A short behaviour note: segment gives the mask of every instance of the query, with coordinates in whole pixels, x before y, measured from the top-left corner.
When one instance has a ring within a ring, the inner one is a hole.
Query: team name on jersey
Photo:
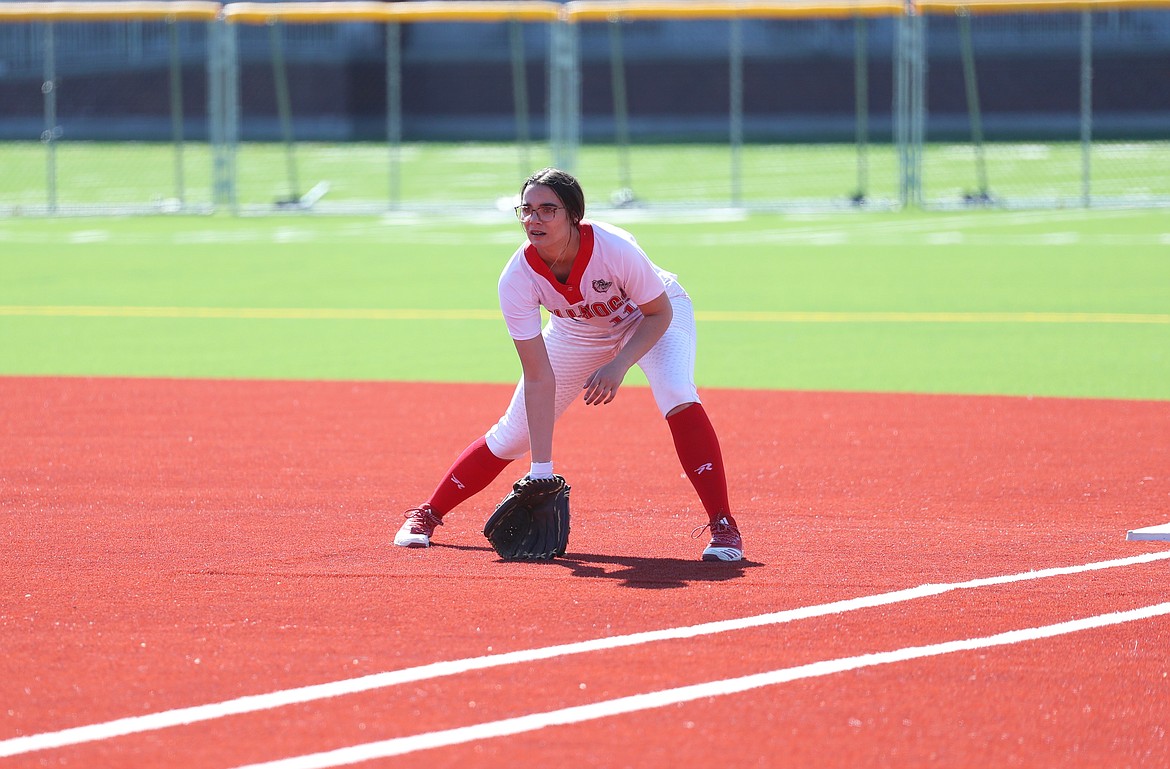
[[[570,308],[551,310],[552,314],[562,318],[580,321],[585,321],[597,318],[609,318],[610,323],[616,325],[636,313],[639,308],[629,299],[624,290],[620,290],[620,296],[614,296],[605,301],[585,302]],[[602,283],[607,289],[612,285],[609,281],[593,281],[595,290]]]

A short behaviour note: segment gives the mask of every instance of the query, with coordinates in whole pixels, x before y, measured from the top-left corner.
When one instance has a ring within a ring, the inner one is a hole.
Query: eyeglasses
[[[517,217],[522,222],[535,214],[536,218],[542,222],[548,222],[555,218],[557,211],[565,207],[552,204],[543,204],[536,206],[525,204],[514,207],[514,210]]]

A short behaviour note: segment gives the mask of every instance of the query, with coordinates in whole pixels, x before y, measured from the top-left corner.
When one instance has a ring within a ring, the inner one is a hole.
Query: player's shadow
[[[572,576],[593,579],[607,579],[619,581],[622,587],[645,589],[674,589],[687,587],[690,583],[729,581],[743,576],[746,569],[761,567],[765,564],[748,560],[729,562],[709,562],[687,559],[626,556],[569,552],[565,555],[548,561],[524,562],[551,567],[570,568]],[[468,551],[480,551],[493,555],[491,547],[434,542],[431,546]],[[508,563],[501,559],[498,564]]]
[[[722,582],[742,577],[746,569],[760,567],[765,564],[748,560],[728,562],[705,562],[699,560],[575,553],[571,552],[553,560],[549,564],[569,568],[574,576],[593,579],[606,579],[619,580],[620,586],[641,589],[671,589],[684,588],[695,582]]]

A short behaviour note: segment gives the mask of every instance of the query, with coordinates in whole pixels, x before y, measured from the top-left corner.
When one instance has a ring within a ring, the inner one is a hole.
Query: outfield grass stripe
[[[842,312],[825,311],[793,312],[707,311],[695,313],[698,319],[706,321],[792,323],[989,323],[1013,324],[1036,323],[1063,324],[1170,324],[1170,314],[1081,313],[1063,312]]]
[[[317,308],[240,308],[117,306],[0,306],[0,316],[92,317],[132,318],[219,319],[336,320],[497,320],[501,317],[496,310],[361,309]]]
[[[81,306],[59,305],[34,306],[0,305],[0,316],[19,317],[75,317],[182,319],[344,320],[396,321],[431,320],[480,320],[499,321],[498,310],[482,310],[295,308],[243,308],[132,306]],[[1109,324],[1170,325],[1170,314],[1059,312],[980,312],[804,311],[698,311],[695,316],[703,322],[845,324],[902,323],[947,324]]]

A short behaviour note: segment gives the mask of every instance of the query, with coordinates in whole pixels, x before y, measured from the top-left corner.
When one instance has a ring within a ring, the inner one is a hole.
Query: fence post
[[[44,21],[43,81],[42,86],[44,118],[44,128],[41,137],[46,149],[46,191],[48,212],[53,213],[57,211],[57,197],[56,141],[61,132],[57,122],[57,87],[54,21]]]
[[[208,107],[213,163],[213,205],[227,206],[235,212],[237,202],[235,156],[239,127],[238,61],[236,55],[236,28],[229,24],[222,11],[209,28],[210,37],[208,71]]]
[[[556,167],[572,172],[576,163],[576,155],[581,136],[580,75],[576,25],[563,16],[550,27],[549,128],[553,157]]]
[[[403,136],[402,93],[403,85],[402,66],[402,34],[401,25],[397,22],[392,21],[387,23],[385,28],[386,44],[387,121],[386,126],[387,144],[389,152],[389,205],[392,210],[398,208],[401,203],[401,176],[400,161]]]
[[[207,104],[208,122],[208,131],[212,162],[212,204],[214,208],[226,202],[224,194],[223,163],[224,130],[223,119],[223,77],[222,40],[224,23],[222,11],[217,19],[208,23],[208,56],[206,65],[208,86]]]
[[[869,132],[868,113],[869,109],[868,96],[868,53],[867,20],[859,13],[854,19],[854,93],[855,141],[857,156],[857,182],[856,189],[851,199],[857,205],[864,205],[868,190],[868,150]]]
[[[899,199],[902,207],[922,205],[922,182],[921,178],[925,115],[925,67],[923,41],[924,35],[924,19],[917,11],[912,0],[907,0],[903,13],[897,19],[895,62],[895,108],[894,112],[895,140],[899,161]]]
[[[518,148],[518,160],[520,171],[520,178],[525,178],[532,172],[529,156],[530,133],[529,128],[529,107],[523,22],[513,18],[509,23],[510,57],[512,68],[514,118]]]
[[[172,18],[167,20],[168,32],[170,86],[170,100],[172,131],[172,141],[174,148],[174,172],[175,198],[177,206],[180,210],[185,206],[185,191],[183,150],[184,146],[182,68],[178,21]]]
[[[729,39],[729,133],[730,155],[730,201],[733,208],[742,205],[742,155],[744,140],[744,84],[743,61],[744,57],[743,44],[742,18],[737,15],[730,18]]]
[[[1082,205],[1087,208],[1091,206],[1091,160],[1092,138],[1092,97],[1093,45],[1092,11],[1085,9],[1082,13],[1081,36],[1080,101],[1081,112],[1080,119],[1080,134],[1082,153]]]

